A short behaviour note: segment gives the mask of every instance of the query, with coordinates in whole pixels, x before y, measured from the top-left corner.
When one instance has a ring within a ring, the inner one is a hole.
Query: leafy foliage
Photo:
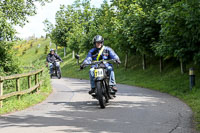
[[[0,57],[0,74],[3,75],[8,75],[12,73],[19,73],[21,70],[19,66],[20,65],[18,61],[18,59],[15,55],[15,53],[13,49],[12,50],[13,44],[14,43],[6,43],[2,44],[0,41],[0,54],[1,52]]]
[[[133,54],[137,53],[141,55],[160,56],[165,58],[163,59],[173,58],[185,62],[193,60],[197,63],[200,63],[200,49],[199,45],[200,41],[200,31],[198,30],[200,27],[200,2],[197,0],[186,1],[182,0],[174,0],[176,1],[166,0],[161,1],[157,0],[152,1],[146,0],[119,0],[111,1],[110,4],[105,0],[100,8],[91,8],[90,4],[90,0],[82,0],[84,1],[76,0],[74,4],[67,7],[61,6],[56,16],[56,22],[55,26],[51,25],[46,27],[51,30],[50,34],[52,40],[60,46],[68,46],[71,50],[75,50],[78,54],[79,51],[86,51],[93,47],[92,40],[93,37],[98,34],[102,35],[105,39],[105,45],[110,46],[119,51],[127,52]]]
[[[12,73],[16,73],[19,72],[19,65],[12,49],[13,48],[12,41],[17,39],[15,36],[16,30],[15,32],[14,26],[18,25],[22,27],[22,25],[23,27],[27,21],[28,23],[27,16],[32,16],[36,14],[36,8],[35,3],[38,2],[42,4],[43,5],[46,3],[44,2],[49,2],[52,0],[1,0],[0,3],[0,54],[0,73],[2,73],[4,72],[8,74]],[[25,53],[26,49],[25,51],[24,49],[24,55]]]

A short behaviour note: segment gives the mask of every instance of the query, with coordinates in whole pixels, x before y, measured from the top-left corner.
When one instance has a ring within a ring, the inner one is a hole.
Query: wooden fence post
[[[40,80],[38,81],[41,81],[43,76],[43,71],[42,69],[40,76]]]
[[[0,78],[0,96],[3,96],[3,81],[1,80],[1,76]],[[0,108],[4,107],[3,106],[3,102],[4,101],[0,100]]]
[[[9,76],[1,77],[0,75],[0,97],[2,97],[2,99],[0,101],[0,108],[4,107],[3,106],[3,99],[5,99],[13,96],[17,96],[17,97],[20,101],[21,95],[22,95],[30,93],[34,91],[35,89],[37,92],[40,86],[39,81],[43,82],[42,81],[42,75],[43,69],[41,69],[39,70],[25,74],[18,74]],[[3,84],[5,83],[4,80],[15,80],[16,84],[15,82],[16,87],[14,88],[16,88],[16,92],[12,93],[9,93],[5,95],[3,95]],[[28,80],[28,85],[29,89],[27,90],[22,90],[21,92],[21,87],[23,86],[20,86],[20,78],[24,78],[22,77],[29,77],[27,78]],[[32,79],[31,81],[33,75],[35,75],[35,83],[34,87],[31,88],[32,84]]]
[[[39,84],[38,83],[38,74],[35,74],[35,85]],[[38,92],[38,88],[37,87],[36,92]]]
[[[41,72],[41,78],[43,75],[43,69]]]
[[[16,81],[16,91],[20,91],[20,85],[19,78],[17,78]],[[18,97],[18,100],[20,100],[20,95],[16,96]]]
[[[31,87],[31,76],[28,76],[28,89],[32,88]]]

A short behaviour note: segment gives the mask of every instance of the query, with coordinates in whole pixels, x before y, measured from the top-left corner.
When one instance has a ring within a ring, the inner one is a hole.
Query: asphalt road
[[[100,109],[97,100],[91,98],[91,96],[87,93],[89,89],[89,81],[65,78],[59,79],[52,79],[53,93],[43,102],[35,106],[29,108],[25,110],[1,116],[0,119],[0,133],[68,133],[72,132],[87,133],[134,133],[193,133],[192,124],[192,112],[189,107],[178,99],[168,95],[154,91],[142,88],[123,85],[118,85],[119,92],[117,93],[117,97],[113,100],[110,103],[105,109]]]

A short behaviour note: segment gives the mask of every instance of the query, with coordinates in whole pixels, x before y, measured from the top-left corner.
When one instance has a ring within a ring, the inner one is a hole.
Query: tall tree
[[[164,11],[160,13],[159,18],[158,20],[161,25],[162,28],[160,33],[161,41],[156,47],[156,53],[162,55],[166,56],[164,57],[170,57],[168,56],[174,57],[180,60],[182,73],[184,72],[183,67],[185,62],[190,61],[194,58],[194,60],[198,62],[199,58],[198,56],[199,50],[200,50],[198,44],[199,46],[200,41],[199,39],[200,33],[198,29],[200,28],[200,24],[198,23],[200,15],[200,3],[197,1],[188,2],[186,1],[182,1],[180,2],[174,3],[169,10],[164,10]]]
[[[36,14],[36,9],[35,2],[39,2],[42,4],[46,3],[44,2],[49,2],[52,0],[1,0],[0,3],[0,49],[1,53],[0,58],[0,72],[5,72],[9,74],[11,72],[15,73],[19,70],[19,66],[17,61],[13,53],[12,46],[12,42],[10,42],[16,38],[15,35],[16,31],[14,28],[15,25],[24,26],[27,21],[28,23],[27,16],[32,16]]]

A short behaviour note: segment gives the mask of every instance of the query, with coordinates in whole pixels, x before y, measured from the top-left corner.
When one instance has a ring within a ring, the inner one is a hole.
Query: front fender
[[[95,78],[95,81],[100,81],[104,80],[104,77],[99,77]]]

